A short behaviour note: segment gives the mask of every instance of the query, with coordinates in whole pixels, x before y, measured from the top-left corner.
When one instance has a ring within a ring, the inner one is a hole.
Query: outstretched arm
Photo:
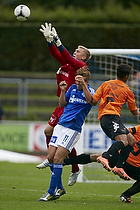
[[[47,22],[43,25],[41,25],[40,32],[42,32],[44,36],[47,41],[48,46],[50,53],[61,65],[65,65],[67,63],[57,48],[54,43],[53,40],[54,39],[52,34],[52,30],[51,26],[52,27],[51,23],[47,23]]]
[[[83,66],[86,66],[86,63],[82,61],[75,59],[63,45],[59,37],[55,28],[53,27],[52,26],[52,30],[51,34],[53,37],[53,39],[55,43],[58,48],[58,49],[61,54],[61,55],[67,64],[71,65],[75,70],[75,71]]]

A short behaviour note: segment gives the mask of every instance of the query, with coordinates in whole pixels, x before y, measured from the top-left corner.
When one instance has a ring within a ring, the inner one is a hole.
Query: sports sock
[[[51,137],[51,136],[46,135],[46,142],[47,148],[49,148],[49,144]]]
[[[60,178],[56,187],[58,188],[56,189],[63,189],[63,187],[61,177]]]
[[[136,181],[132,186],[133,187],[131,187],[124,192],[123,194],[128,197],[132,197],[131,196],[140,192],[140,181]]]
[[[129,155],[129,154],[133,149],[133,147],[129,145],[121,149],[120,154],[118,160],[116,164],[116,167],[121,168],[123,168],[123,165],[127,159]]]
[[[84,164],[91,163],[90,156],[91,155],[86,154],[82,154],[71,158],[65,158],[64,160],[64,164],[63,165],[78,164]]]
[[[57,189],[63,189],[62,180],[61,182],[61,178],[60,176],[60,180],[59,180],[57,185]],[[54,163],[53,163],[49,164],[49,166],[52,174],[53,170]]]
[[[73,148],[71,152],[68,156],[69,156],[69,158],[77,156],[77,153],[75,148]],[[73,164],[72,167],[72,172],[74,173],[78,171],[79,171],[79,169],[78,164]]]
[[[62,172],[63,166],[62,164],[58,164],[54,163],[53,170],[51,177],[50,186],[48,192],[49,193],[52,195],[54,195],[55,190],[58,184],[58,183],[61,179]]]
[[[102,158],[103,157],[109,160],[113,155],[114,155],[120,150],[124,148],[124,145],[122,141],[116,141],[116,142],[112,144],[108,150],[102,154]]]
[[[52,174],[53,170],[54,163],[50,163],[49,166]]]

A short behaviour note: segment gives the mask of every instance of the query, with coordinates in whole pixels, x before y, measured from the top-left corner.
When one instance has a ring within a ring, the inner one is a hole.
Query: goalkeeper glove
[[[53,40],[53,36],[51,34],[51,23],[48,24],[46,21],[45,26],[43,25],[40,26],[43,28],[38,29],[41,31],[48,42],[52,42]]]
[[[51,34],[53,36],[53,40],[57,46],[58,48],[61,44],[62,45],[60,38],[59,38],[55,28],[53,26]]]

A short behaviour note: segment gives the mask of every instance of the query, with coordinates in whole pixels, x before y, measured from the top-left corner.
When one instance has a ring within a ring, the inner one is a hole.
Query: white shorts
[[[71,152],[74,146],[80,138],[80,135],[81,133],[77,131],[73,130],[69,128],[67,128],[58,124],[54,127],[54,129],[49,145],[51,145],[55,147],[61,146],[65,148],[69,151]]]

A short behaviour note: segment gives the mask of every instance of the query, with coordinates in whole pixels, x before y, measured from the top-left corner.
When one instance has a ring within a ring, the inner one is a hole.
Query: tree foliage
[[[24,4],[38,5],[46,7],[49,9],[53,9],[61,5],[63,5],[65,7],[73,6],[77,8],[82,8],[86,9],[97,8],[99,7],[102,8],[107,4],[108,0],[85,0],[70,0],[72,1],[66,0],[59,0],[55,1],[49,0],[23,0],[22,2]],[[111,0],[111,2],[114,2],[116,4],[120,4],[125,8],[129,8],[134,4],[138,6],[140,6],[140,1],[138,0]],[[21,1],[19,0],[1,0],[1,4],[7,6],[15,6],[19,4],[21,4]]]
[[[48,1],[40,0],[35,1],[31,0],[24,0],[21,4],[26,4],[31,10],[31,15],[28,22],[41,22],[48,21],[46,22],[73,23],[125,23],[135,24],[140,23],[140,17],[139,13],[140,7],[140,3],[135,0],[131,1],[131,0],[126,1],[116,0],[102,0],[96,1],[86,0],[84,6],[84,2],[79,3],[79,0],[71,0],[70,2],[61,0],[57,0],[54,5],[54,1],[46,0]],[[20,4],[19,0],[2,0],[2,4],[0,4],[0,22],[18,22],[13,14],[14,8],[19,4]],[[128,5],[126,7],[123,5]],[[131,5],[131,7],[128,6]]]

